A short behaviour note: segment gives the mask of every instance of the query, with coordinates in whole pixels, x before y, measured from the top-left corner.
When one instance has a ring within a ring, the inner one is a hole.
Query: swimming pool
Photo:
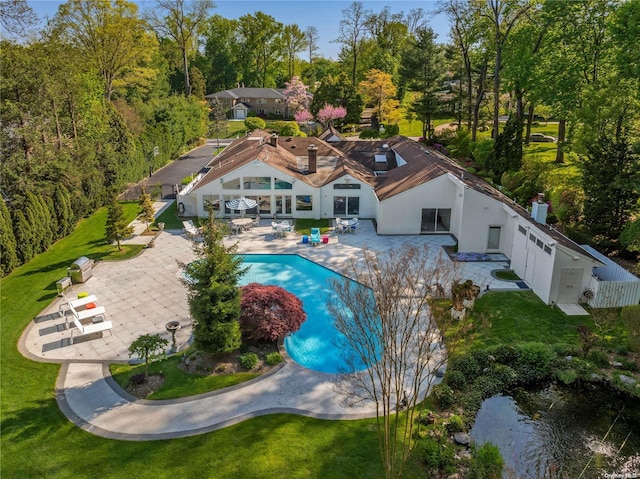
[[[329,373],[353,372],[353,366],[348,366],[345,357],[344,350],[339,346],[343,338],[342,334],[335,328],[333,319],[327,310],[327,299],[333,294],[329,281],[343,276],[297,255],[286,254],[278,255],[241,255],[248,272],[241,279],[240,284],[245,285],[253,282],[280,286],[294,294],[302,300],[307,319],[298,331],[287,336],[284,342],[286,350],[290,357],[299,364],[309,369]],[[365,369],[365,365],[361,363],[355,365],[355,370]]]

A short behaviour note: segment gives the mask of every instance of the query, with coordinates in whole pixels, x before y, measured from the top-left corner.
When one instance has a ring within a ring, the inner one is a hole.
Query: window
[[[296,197],[296,210],[299,211],[312,211],[313,207],[312,206],[312,197],[307,195],[299,195],[297,196]]]
[[[262,215],[267,215],[271,214],[271,196],[259,196],[258,199],[259,214]]]
[[[535,245],[536,239],[537,239],[535,235],[531,234],[529,236],[530,241],[534,243]]]
[[[281,104],[283,100],[279,98],[276,98],[275,101],[276,104]]]
[[[523,234],[526,235],[526,230],[523,226],[519,225],[518,227],[518,231]]]
[[[267,102],[267,100],[263,98],[259,98],[261,99],[258,99],[257,103],[260,104],[266,104]]]
[[[341,189],[345,190],[346,189],[360,189],[362,185],[358,184],[334,184],[334,189]]]
[[[359,197],[335,196],[334,201],[333,216],[342,216],[346,215],[353,216],[359,216]]]
[[[489,226],[489,232],[487,246],[487,250],[499,250],[500,244],[501,226]]]
[[[236,179],[233,179],[223,183],[223,189],[240,189],[240,179],[238,178],[234,178]]]
[[[288,190],[292,189],[293,185],[293,184],[287,181],[281,179],[275,178],[274,185],[274,189],[279,190]]]
[[[421,232],[427,233],[440,232],[446,232],[450,231],[451,213],[451,209],[422,209],[422,215]]]
[[[540,249],[543,249],[543,241],[541,239],[537,239],[536,244]]]
[[[545,245],[544,248],[544,252],[550,255],[551,255],[551,248],[547,245]]]
[[[243,177],[243,189],[254,189],[271,190],[271,177]]]
[[[208,211],[210,207],[214,212],[218,212],[220,208],[220,202],[217,195],[202,195],[204,211]]]

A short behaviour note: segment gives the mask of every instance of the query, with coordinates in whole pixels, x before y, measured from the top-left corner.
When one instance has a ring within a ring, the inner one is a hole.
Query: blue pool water
[[[312,370],[329,373],[353,372],[353,367],[348,367],[342,350],[339,346],[343,335],[335,328],[333,319],[327,310],[327,300],[332,293],[329,279],[338,279],[342,276],[297,255],[241,255],[245,266],[249,268],[247,273],[240,280],[242,286],[253,282],[280,286],[301,299],[307,318],[298,331],[286,337],[284,342],[286,350],[290,357],[299,364]],[[364,369],[365,365],[357,365],[356,370]]]

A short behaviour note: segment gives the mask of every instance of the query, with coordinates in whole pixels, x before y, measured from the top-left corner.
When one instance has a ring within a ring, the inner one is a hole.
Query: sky
[[[218,14],[226,18],[233,19],[260,11],[273,17],[278,21],[284,24],[296,24],[303,30],[310,26],[316,27],[319,34],[319,52],[322,56],[336,60],[341,45],[331,42],[338,37],[339,22],[342,17],[342,10],[348,9],[352,1],[336,0],[264,0],[260,1],[252,0],[214,0],[216,7],[211,14]],[[385,6],[389,6],[392,13],[402,12],[407,13],[412,9],[422,8],[427,13],[426,17],[430,26],[438,36],[437,41],[447,43],[449,26],[445,16],[432,13],[437,7],[437,0],[417,1],[391,0],[375,0],[373,1],[363,1],[364,8],[379,13]],[[66,2],[59,0],[28,0],[28,3],[42,21],[46,17],[52,18],[56,14],[58,6]],[[153,0],[135,0],[142,10],[153,7]]]

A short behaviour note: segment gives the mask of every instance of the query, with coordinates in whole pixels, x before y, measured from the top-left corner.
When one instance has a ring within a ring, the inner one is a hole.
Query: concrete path
[[[155,247],[146,249],[136,258],[120,262],[101,262],[96,265],[92,276],[85,284],[75,285],[69,294],[73,296],[81,290],[98,296],[99,304],[107,309],[107,319],[113,322],[112,335],[100,333],[70,341],[71,331],[57,311],[61,300],[56,300],[32,322],[22,335],[18,349],[33,360],[63,363],[56,386],[58,402],[64,413],[77,425],[95,434],[107,437],[130,440],[147,440],[194,435],[224,427],[252,417],[273,413],[292,413],[327,419],[354,419],[376,415],[373,403],[360,403],[356,406],[348,405],[350,397],[340,393],[333,382],[336,376],[306,369],[288,359],[281,368],[252,381],[228,389],[194,397],[164,401],[139,400],[125,393],[109,375],[108,363],[129,361],[127,348],[139,334],[160,334],[170,339],[164,325],[169,321],[179,321],[182,327],[176,336],[179,349],[186,349],[192,336],[185,288],[180,281],[181,264],[193,260],[192,243],[179,231],[163,231],[155,239]],[[291,253],[298,254],[337,271],[349,260],[362,254],[364,248],[380,253],[408,242],[415,245],[427,244],[436,255],[445,244],[454,244],[451,236],[377,236],[370,221],[362,221],[357,235],[330,235],[330,243],[313,247],[302,243],[298,234],[276,239],[267,220],[263,220],[263,225],[243,234],[225,238],[226,244],[237,243],[239,253]],[[512,289],[513,285],[491,277],[491,270],[506,267],[506,262],[461,263],[460,277],[494,289]],[[147,237],[138,236],[131,240],[144,242]]]

